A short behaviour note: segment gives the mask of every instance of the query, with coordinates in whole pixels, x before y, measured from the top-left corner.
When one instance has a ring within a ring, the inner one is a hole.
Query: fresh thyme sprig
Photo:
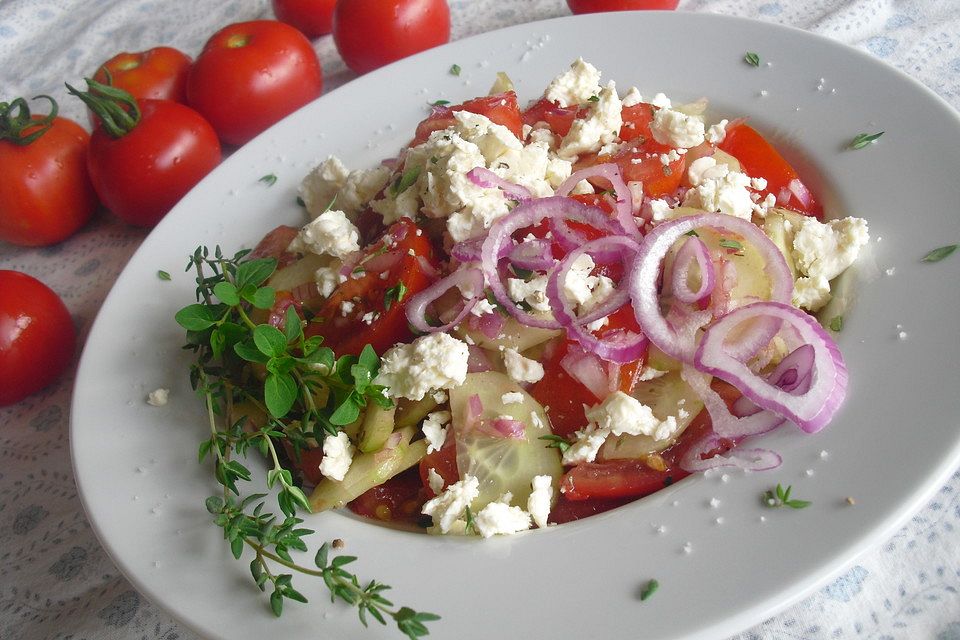
[[[791,498],[792,485],[784,488],[778,483],[774,489],[766,491],[763,495],[763,501],[766,506],[771,508],[788,507],[794,509],[802,509],[810,506],[813,502]]]
[[[290,551],[308,551],[304,538],[314,532],[300,526],[297,510],[311,511],[310,502],[280,458],[290,456],[298,458],[303,449],[319,446],[327,435],[336,435],[340,428],[356,421],[370,401],[387,409],[393,404],[373,382],[381,361],[369,344],[358,356],[337,356],[318,336],[306,337],[303,319],[292,304],[278,317],[275,292],[266,283],[277,267],[276,259],[248,259],[246,250],[227,258],[218,247],[212,252],[200,246],[190,258],[186,271],[196,270],[196,302],[178,311],[176,321],[187,330],[187,348],[197,355],[190,374],[191,384],[206,403],[210,434],[199,446],[199,461],[211,458],[222,495],[209,497],[205,503],[238,560],[247,548],[255,554],[249,568],[255,583],[263,591],[271,584],[270,606],[276,616],[281,615],[284,600],[307,601],[292,585],[293,573],[282,573],[283,569],[323,579],[333,602],[339,599],[358,608],[359,619],[366,626],[368,616],[385,625],[387,616],[412,640],[428,634],[426,624],[439,616],[405,607],[396,608],[381,594],[391,587],[373,580],[362,587],[359,578],[342,567],[356,559],[350,556],[329,557],[329,544],[323,544],[315,557],[315,568],[295,563]],[[277,488],[277,501],[284,519],[265,511],[266,492],[243,496],[238,483],[251,481],[252,473],[238,458],[245,458],[252,447],[268,461],[267,489]],[[270,323],[255,320],[269,317]]]

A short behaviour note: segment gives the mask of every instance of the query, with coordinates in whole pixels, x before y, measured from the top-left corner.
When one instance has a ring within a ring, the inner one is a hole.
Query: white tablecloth
[[[80,506],[69,459],[68,418],[73,370],[54,386],[0,412],[0,640],[87,639],[187,640],[195,636],[136,592],[101,549]],[[838,579],[781,614],[736,637],[740,640],[764,638],[818,640],[846,638],[960,640],[960,473],[900,531],[881,546],[866,553]],[[207,37],[220,26],[242,20],[272,16],[267,0],[0,0],[0,100],[48,93],[60,100],[62,114],[86,123],[81,103],[66,96],[62,82],[78,83],[109,55],[122,50],[139,51],[164,43],[196,56]],[[740,15],[803,28],[858,47],[917,78],[957,108],[960,104],[960,1],[943,0],[683,0],[680,10]],[[145,236],[145,231],[126,227],[102,211],[79,234],[60,245],[43,249],[26,249],[0,243],[0,269],[19,269],[43,280],[63,297],[83,338],[117,274]],[[569,14],[563,0],[451,0],[454,39],[518,23]],[[330,36],[315,41],[325,71],[327,91],[354,78],[337,55]]]

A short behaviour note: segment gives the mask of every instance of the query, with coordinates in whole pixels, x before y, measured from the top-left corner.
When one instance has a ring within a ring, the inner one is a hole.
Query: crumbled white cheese
[[[662,92],[657,92],[653,98],[650,102],[652,105],[661,109],[672,109],[672,103],[670,99]]]
[[[813,218],[805,218],[794,236],[793,245],[793,257],[800,275],[794,285],[793,305],[815,312],[823,307],[831,298],[829,282],[850,266],[857,258],[861,250],[869,240],[867,222],[860,218],[848,217],[843,219],[822,223]]]
[[[726,127],[728,123],[728,119],[722,119],[720,122],[710,126],[705,135],[705,139],[711,144],[719,144],[724,141],[726,134]]]
[[[476,477],[467,475],[464,479],[450,485],[440,494],[423,505],[421,513],[432,517],[434,523],[439,526],[441,533],[448,533],[454,524],[464,513],[467,507],[479,494],[479,482]]]
[[[340,281],[340,275],[338,269],[331,267],[322,267],[315,270],[314,277],[319,293],[324,297],[329,297],[337,287]]]
[[[428,393],[441,389],[449,389],[460,385],[464,382],[467,372],[468,348],[467,344],[445,333],[435,333],[415,339],[412,343],[393,346],[383,355],[379,372],[373,383],[385,386],[390,397],[420,400]]]
[[[319,466],[320,473],[327,478],[338,481],[342,481],[351,466],[355,448],[346,433],[342,431],[335,436],[328,435],[323,441],[323,457]]]
[[[599,429],[592,423],[574,433],[575,441],[562,453],[562,462],[566,465],[572,465],[587,462],[593,462],[609,434],[608,430]]]
[[[436,471],[432,466],[428,471],[428,486],[435,496],[440,494],[443,490],[444,484],[444,479]]]
[[[340,305],[340,312],[342,317],[347,317],[351,313],[352,313],[355,307],[355,303],[351,301],[345,299]]]
[[[647,365],[644,365],[637,379],[639,381],[649,381],[666,375],[667,371],[662,371]]]
[[[539,528],[546,528],[550,511],[553,492],[551,486],[553,478],[549,475],[538,475],[533,478],[531,484],[533,490],[528,498],[527,509],[533,520]]]
[[[519,507],[510,505],[505,501],[495,501],[487,504],[475,515],[474,522],[477,530],[483,538],[488,538],[494,535],[508,535],[529,529],[531,524],[531,516]]]
[[[598,94],[600,90],[599,83],[601,75],[600,71],[595,67],[579,58],[571,64],[570,69],[554,78],[546,89],[544,95],[546,99],[556,103],[563,107],[575,106],[587,102],[589,98]]]
[[[168,402],[170,390],[169,389],[163,388],[158,388],[149,393],[146,400],[149,405],[157,407],[165,406]]]
[[[746,174],[732,170],[724,163],[718,163],[713,157],[707,156],[695,160],[688,169],[688,176],[691,186],[684,196],[683,205],[734,216],[749,221],[755,206],[750,193],[751,180]]]
[[[447,402],[448,398],[448,394],[443,390],[439,390],[434,392],[431,396],[434,402],[439,405]]]
[[[448,411],[436,411],[428,414],[422,424],[421,428],[427,442],[427,454],[440,450],[445,442],[448,430],[445,425],[449,423],[451,419],[451,413]]]
[[[651,221],[658,222],[665,220],[669,216],[671,209],[670,205],[665,199],[653,199],[648,202],[651,213]]]
[[[507,375],[513,380],[517,382],[528,382],[533,383],[539,381],[544,376],[544,370],[543,366],[540,362],[524,357],[516,349],[508,348],[503,351],[503,357]]]
[[[673,147],[690,148],[703,144],[705,137],[704,124],[702,118],[668,108],[661,108],[655,112],[650,126],[651,132],[656,141],[662,144],[667,144]]]
[[[632,86],[621,99],[622,106],[627,108],[638,105],[644,101],[638,87]]]
[[[804,275],[812,277],[821,277],[831,280],[848,268],[856,259],[861,249],[869,240],[868,226],[864,219],[852,217],[822,223],[811,217],[806,217],[794,236],[793,247],[793,255],[798,267]]]
[[[331,255],[339,258],[343,258],[352,252],[359,250],[359,231],[341,210],[330,210],[323,213],[302,228],[298,234],[291,242],[287,250],[293,252],[305,253],[310,252],[319,255]]]
[[[598,151],[602,145],[616,141],[622,126],[622,105],[615,88],[615,84],[612,80],[608,85],[599,92],[598,99],[592,103],[586,118],[578,118],[574,120],[567,135],[563,138],[558,153],[562,158],[572,158],[584,153]]]
[[[335,156],[330,156],[310,172],[301,183],[299,193],[305,207],[312,217],[317,217],[333,204],[338,209],[351,214],[357,213],[386,185],[391,173],[390,169],[381,165],[369,170],[348,171],[340,159]]]
[[[563,283],[563,289],[567,299],[576,305],[584,304],[590,297],[598,279],[591,274],[596,265],[589,254],[584,253],[576,258],[570,266]]]
[[[688,418],[688,413],[682,408],[678,410],[678,417],[670,416],[661,421],[655,416],[650,408],[631,396],[621,391],[617,391],[605,398],[603,402],[588,409],[585,414],[589,422],[587,426],[575,433],[576,440],[563,454],[563,464],[575,464],[583,462],[593,462],[600,448],[608,436],[633,435],[647,435],[659,441],[669,438],[678,430],[678,419]]]
[[[519,392],[506,392],[501,397],[501,401],[504,405],[515,404],[520,404],[524,402],[524,397],[523,393]]]
[[[654,436],[656,440],[661,440],[669,436],[676,427],[676,418],[670,417],[662,422],[655,416],[650,408],[635,398],[621,391],[617,391],[606,397],[602,403],[591,408],[585,413],[588,420],[597,424],[600,429],[605,429],[616,436],[625,434]]]
[[[479,317],[496,311],[496,305],[493,304],[485,298],[480,298],[471,309],[470,313],[475,316]]]
[[[310,215],[318,215],[326,209],[337,195],[340,188],[345,182],[349,172],[341,160],[335,156],[330,156],[316,167],[303,179],[299,188],[299,195]]]
[[[546,275],[542,275],[533,278],[529,281],[516,278],[507,278],[507,292],[511,300],[515,302],[526,302],[534,311],[550,311],[550,304],[546,294],[546,288],[548,279]]]

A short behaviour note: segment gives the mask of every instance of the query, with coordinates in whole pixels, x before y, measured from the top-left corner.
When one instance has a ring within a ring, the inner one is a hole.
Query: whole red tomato
[[[315,38],[330,33],[332,29],[332,17],[336,0],[272,0],[273,9],[277,19],[296,28],[309,38]]]
[[[17,271],[0,270],[0,406],[10,405],[47,386],[59,376],[71,362],[76,342],[76,334],[69,312],[57,294],[37,279]]]
[[[191,58],[179,50],[169,47],[157,47],[143,52],[122,52],[109,59],[98,68],[94,77],[96,81],[123,89],[138,99],[163,99],[186,103],[186,82],[191,63]]]
[[[316,54],[309,40],[293,27],[276,21],[262,20],[229,25],[213,35],[197,58],[188,77],[187,89],[188,103],[211,123],[223,142],[240,146],[285,116],[318,97],[322,91],[322,71]]]
[[[574,14],[602,12],[636,10],[652,9],[669,10],[676,9],[680,0],[567,0],[567,4]]]
[[[96,191],[104,205],[119,217],[131,224],[148,227],[154,225],[198,182],[221,161],[221,150],[216,133],[208,122],[197,112],[182,104],[164,100],[134,100],[125,92],[88,80],[90,91],[83,93],[69,86],[70,92],[80,98],[104,120],[92,135],[88,155],[88,169]],[[113,114],[112,121],[102,116]]]
[[[87,173],[86,158],[89,136],[76,122],[56,116],[57,106],[53,98],[47,98],[51,103],[51,113],[43,117],[31,114],[25,100],[19,98],[10,103],[0,103],[0,213],[0,240],[26,246],[44,246],[62,241],[78,230],[91,216],[97,206],[97,197]]]
[[[446,0],[338,0],[333,17],[333,35],[338,50],[348,67],[358,73],[365,73],[389,63],[410,55],[448,42],[450,35],[450,12]]]

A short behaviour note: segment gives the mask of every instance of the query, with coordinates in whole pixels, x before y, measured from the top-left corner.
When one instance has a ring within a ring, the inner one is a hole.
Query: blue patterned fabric
[[[138,594],[102,551],[80,506],[72,474],[67,441],[72,372],[50,388],[0,412],[0,640],[136,639],[141,640],[193,640],[196,636]],[[783,639],[960,640],[960,497],[960,475],[955,475],[927,506],[885,544],[868,552],[825,588],[768,621],[736,636],[736,640]],[[62,82],[78,83],[102,61],[105,52],[138,51],[165,43],[195,55],[213,30],[234,21],[271,16],[267,0],[0,0],[0,99],[49,93],[60,101],[63,115],[87,122],[79,101],[67,98]],[[960,107],[960,1],[939,0],[683,0],[681,10],[741,15],[803,28],[858,47],[918,79],[956,107]],[[40,278],[60,294],[73,315],[82,340],[113,281],[146,233],[120,224],[102,212],[75,237],[51,249],[26,249],[0,243],[0,269],[18,269]],[[563,0],[451,0],[455,39],[509,25],[569,14]],[[324,67],[327,90],[354,78],[337,56],[330,36],[314,42]]]

